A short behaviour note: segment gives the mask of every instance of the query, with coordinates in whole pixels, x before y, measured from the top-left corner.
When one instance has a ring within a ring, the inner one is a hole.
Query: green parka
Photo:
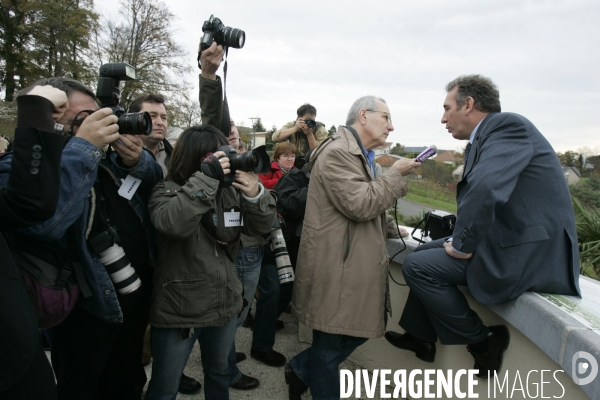
[[[240,231],[248,235],[257,236],[269,233],[273,224],[275,201],[266,189],[255,203],[242,196],[232,187],[220,189],[218,181],[196,171],[183,187],[173,181],[163,181],[155,186],[149,205],[151,220],[157,232],[157,241],[160,255],[156,265],[150,315],[150,325],[159,328],[188,328],[225,325],[242,310],[242,284],[238,278],[234,264],[240,241],[230,246],[218,244],[213,237],[225,242],[231,241],[239,237],[240,227],[224,227],[224,212],[242,206],[243,224]],[[204,213],[209,213],[211,223],[217,222],[213,233],[208,233],[213,229],[201,221]]]

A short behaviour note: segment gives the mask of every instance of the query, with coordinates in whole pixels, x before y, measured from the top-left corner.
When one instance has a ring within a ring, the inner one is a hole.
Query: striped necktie
[[[464,165],[466,166],[468,159],[469,154],[471,146],[471,143],[469,142],[466,147],[464,153]]]

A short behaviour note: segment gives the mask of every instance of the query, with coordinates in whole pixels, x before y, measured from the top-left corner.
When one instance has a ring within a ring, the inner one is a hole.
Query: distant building
[[[574,185],[578,184],[581,178],[581,174],[579,170],[575,167],[562,167],[563,173],[565,177],[568,184],[569,185]]]
[[[454,167],[463,162],[463,156],[459,153],[453,150],[439,150],[436,157],[431,160],[435,160],[434,161],[450,165]]]
[[[376,156],[374,160],[382,167],[382,171],[386,171],[388,169],[397,161],[401,159],[406,159],[406,157],[404,157],[392,154],[385,154],[383,155],[378,157]]]
[[[452,173],[453,180],[456,182],[459,182],[462,178],[463,173],[464,169],[464,165],[461,165],[457,167]]]

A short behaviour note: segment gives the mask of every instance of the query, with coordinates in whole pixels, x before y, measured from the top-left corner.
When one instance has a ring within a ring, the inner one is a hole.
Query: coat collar
[[[463,179],[469,174],[480,151],[480,146],[481,142],[480,138],[486,130],[486,126],[489,122],[492,116],[499,113],[494,112],[486,115],[479,125],[471,146],[467,163],[464,168]]]

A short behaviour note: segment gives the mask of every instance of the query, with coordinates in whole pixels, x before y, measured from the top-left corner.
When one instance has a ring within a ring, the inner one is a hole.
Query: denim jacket
[[[74,240],[92,295],[87,298],[81,297],[78,303],[91,313],[107,322],[119,323],[123,320],[122,314],[114,287],[108,273],[96,254],[91,251],[86,241],[91,228],[95,205],[93,199],[93,186],[97,176],[98,168],[105,168],[115,180],[115,191],[120,185],[120,179],[124,179],[129,174],[142,179],[142,183],[129,203],[142,222],[149,246],[151,259],[155,261],[157,254],[154,235],[146,204],[153,187],[162,177],[162,171],[159,165],[148,151],[144,150],[137,164],[131,170],[124,167],[117,161],[118,155],[111,151],[108,156],[94,145],[79,137],[73,137],[66,145],[62,153],[60,192],[57,209],[53,217],[41,224],[22,230],[27,234],[48,241],[55,241],[57,245],[66,249],[70,246],[66,233],[68,228],[73,225],[76,233]],[[5,185],[8,179],[12,157],[9,155],[0,160],[0,185]]]

